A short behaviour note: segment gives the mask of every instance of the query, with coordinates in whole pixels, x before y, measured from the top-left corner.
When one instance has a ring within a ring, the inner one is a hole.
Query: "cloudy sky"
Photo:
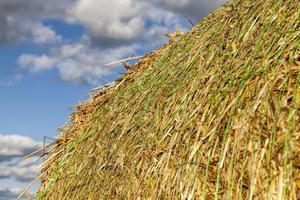
[[[86,92],[96,86],[108,83],[125,72],[122,66],[117,65],[103,68],[103,65],[130,55],[142,55],[165,43],[167,39],[162,34],[166,32],[172,32],[178,27],[185,31],[191,28],[190,19],[194,24],[210,12],[223,4],[227,0],[86,0],[53,0],[49,1],[35,0],[0,0],[0,123],[0,200],[14,199],[23,187],[37,175],[39,169],[39,165],[34,158],[20,162],[21,157],[42,146],[43,136],[55,137],[57,135],[56,128],[63,125],[72,110],[68,107],[86,99]]]

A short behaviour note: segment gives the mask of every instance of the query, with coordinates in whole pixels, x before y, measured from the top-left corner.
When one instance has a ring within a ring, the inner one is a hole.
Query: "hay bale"
[[[101,90],[87,102],[79,106],[76,112],[71,116],[72,124],[64,128],[63,134],[49,150],[51,155],[44,164],[42,174],[42,185],[38,193],[38,198],[51,200],[64,199],[294,199],[300,199],[300,33],[300,5],[298,0],[275,1],[271,0],[234,0],[208,16],[189,32],[173,42],[146,56],[142,61],[130,68],[128,72],[110,87]]]

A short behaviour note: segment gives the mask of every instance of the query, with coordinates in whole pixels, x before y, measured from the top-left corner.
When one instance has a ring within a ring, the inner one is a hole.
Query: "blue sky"
[[[94,87],[108,83],[124,73],[124,70],[121,65],[115,65],[108,68],[103,68],[104,64],[127,57],[132,54],[141,55],[165,43],[167,39],[162,34],[166,32],[173,32],[177,27],[186,32],[190,27],[189,19],[195,23],[210,12],[223,4],[225,0],[129,0],[54,0],[50,1],[30,0],[0,0],[0,7],[0,130],[0,200],[14,199],[21,188],[38,174],[39,167],[35,161],[36,157],[28,161],[20,162],[20,158],[29,152],[41,147],[44,135],[53,138],[57,136],[56,130],[66,122],[72,110],[69,106],[82,102],[87,99],[86,93]]]
[[[56,128],[64,124],[72,110],[67,106],[76,104],[76,102],[85,100],[85,93],[92,87],[87,84],[70,84],[69,82],[63,81],[59,78],[57,72],[53,70],[46,72],[41,72],[37,74],[31,74],[19,68],[17,62],[18,58],[24,53],[39,54],[47,53],[49,49],[48,45],[38,45],[28,41],[21,43],[3,44],[0,48],[0,61],[1,65],[0,72],[0,90],[1,94],[0,103],[0,111],[1,109],[0,120],[1,124],[0,129],[0,133],[5,134],[19,134],[29,136],[37,140],[41,140],[44,135],[52,137],[57,136]],[[79,40],[84,33],[84,27],[78,24],[70,25],[62,21],[56,20],[45,20],[44,24],[51,27],[57,33],[70,42]]]

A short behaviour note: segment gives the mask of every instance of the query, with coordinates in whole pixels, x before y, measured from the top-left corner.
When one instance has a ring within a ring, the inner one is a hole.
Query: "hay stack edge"
[[[166,45],[147,55],[138,63],[133,65],[123,76],[108,87],[96,90],[90,100],[78,106],[76,111],[71,115],[72,123],[63,128],[60,138],[47,149],[49,155],[43,166],[41,174],[42,185],[37,194],[37,199],[53,200],[72,199],[210,199],[300,199],[300,4],[298,0],[234,0],[207,16],[187,33]]]

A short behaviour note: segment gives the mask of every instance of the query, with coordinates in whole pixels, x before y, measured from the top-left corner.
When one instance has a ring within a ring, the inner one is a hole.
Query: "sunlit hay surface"
[[[191,30],[176,41],[169,44],[148,55],[139,63],[133,66],[127,73],[108,88],[98,90],[97,94],[87,102],[78,106],[77,110],[71,117],[73,123],[63,129],[63,133],[54,146],[49,149],[49,158],[44,164],[42,174],[42,186],[38,193],[38,198],[51,200],[66,199],[248,199],[300,199],[300,5],[298,0],[235,0],[208,16]]]

